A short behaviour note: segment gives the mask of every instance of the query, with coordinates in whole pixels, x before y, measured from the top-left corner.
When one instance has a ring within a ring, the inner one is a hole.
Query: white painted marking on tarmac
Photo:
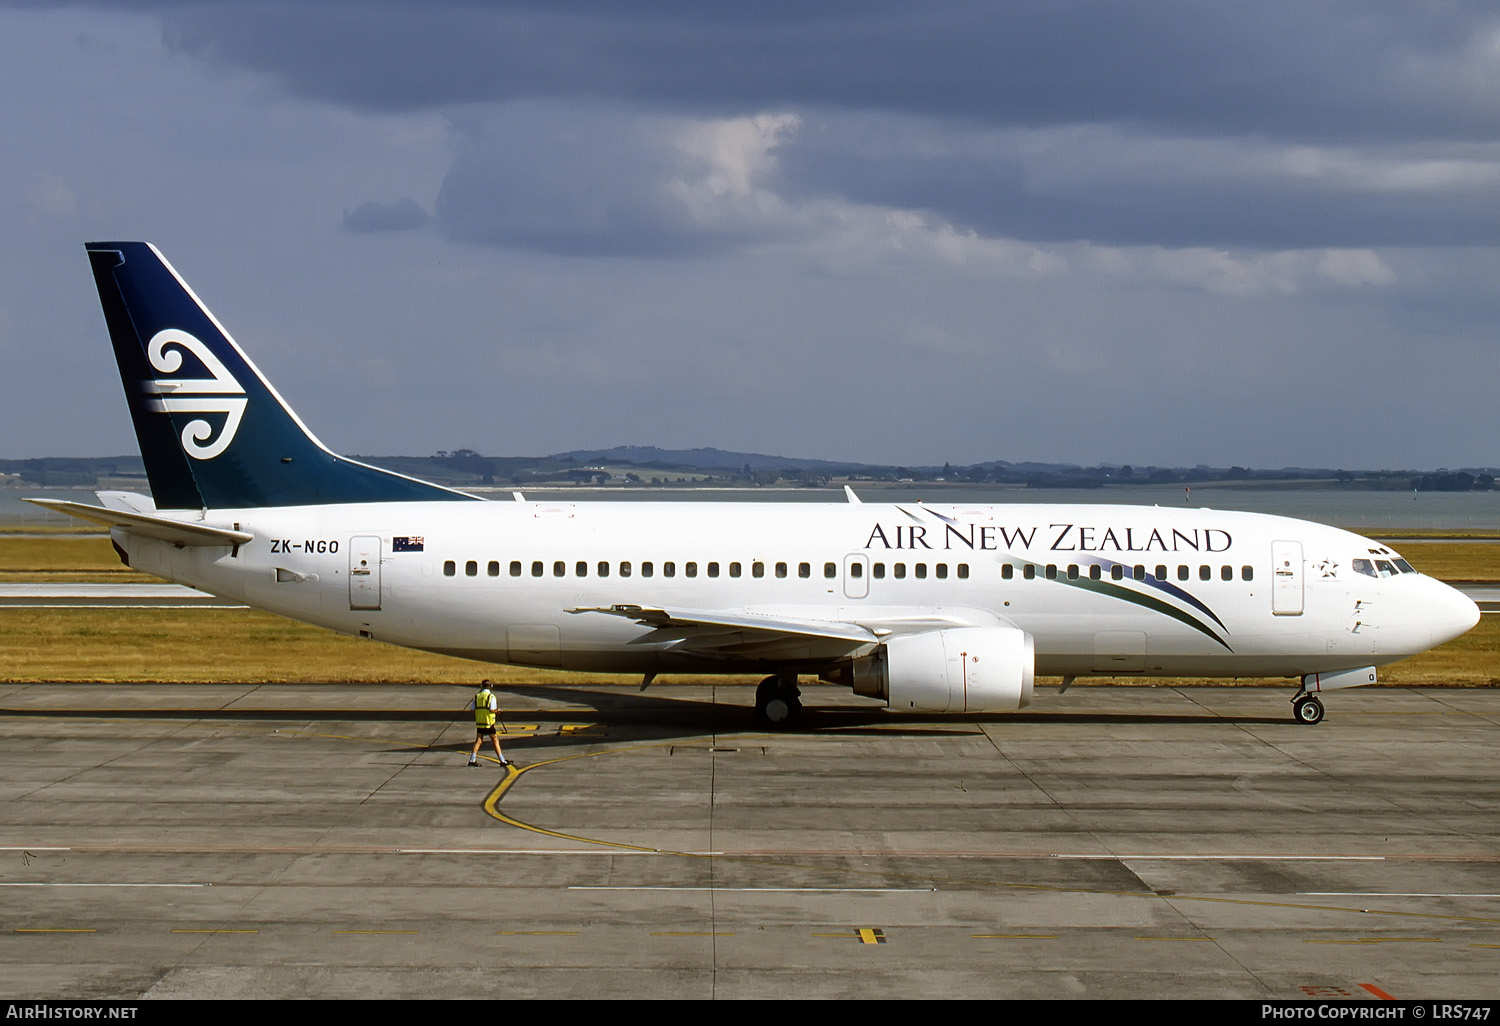
[[[542,849],[520,848],[479,849],[471,848],[445,849],[406,849],[394,849],[395,854],[450,854],[473,855],[578,855],[618,857],[623,856],[657,856],[665,854],[676,854],[698,856],[718,856],[726,853],[719,851],[688,851],[676,852],[593,849]]]
[[[1384,898],[1396,897],[1433,898],[1500,898],[1500,893],[1469,892],[1297,892],[1302,896],[1326,896]]]
[[[63,882],[0,882],[0,887],[58,887],[81,888],[204,888],[214,886],[209,883],[101,883]]]
[[[595,891],[685,892],[740,893],[863,893],[878,894],[933,893],[937,891],[936,887],[914,888],[850,888],[828,887],[717,887],[695,886],[618,886],[596,885],[569,885],[568,890]]]
[[[1068,854],[1059,853],[1049,856],[1056,859],[1130,861],[1385,861],[1387,856],[1329,855],[1278,855],[1256,854],[1162,854],[1144,853],[1122,854]]]

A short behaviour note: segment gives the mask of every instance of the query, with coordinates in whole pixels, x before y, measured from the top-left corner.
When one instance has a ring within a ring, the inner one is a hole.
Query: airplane
[[[788,728],[800,717],[802,677],[843,685],[898,712],[963,715],[1012,712],[1031,704],[1036,677],[1137,677],[1293,677],[1292,719],[1310,725],[1324,719],[1320,693],[1376,682],[1376,668],[1457,638],[1478,623],[1478,607],[1462,593],[1419,572],[1386,545],[1344,530],[1286,517],[1215,510],[1114,505],[865,503],[848,487],[843,503],[628,502],[492,501],[336,455],[319,442],[156,248],[144,242],[97,242],[86,246],[152,494],[99,491],[100,505],[39,499],[29,501],[107,527],[123,563],[158,577],[341,633],[484,662],[642,675],[642,690],[659,674],[766,674],[756,690],[756,717],[768,728]]]

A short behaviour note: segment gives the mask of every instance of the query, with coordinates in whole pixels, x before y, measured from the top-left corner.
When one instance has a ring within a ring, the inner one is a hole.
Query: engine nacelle
[[[852,686],[857,694],[884,699],[890,709],[943,713],[1011,712],[1029,705],[1034,687],[1035,650],[1032,636],[1016,628],[976,627],[937,630],[891,638],[852,667]]]

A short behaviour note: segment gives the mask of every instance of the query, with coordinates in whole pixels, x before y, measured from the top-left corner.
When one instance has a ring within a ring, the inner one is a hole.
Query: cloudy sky
[[[486,2],[121,0],[45,4],[0,3],[0,457],[115,454],[135,449],[81,243],[135,237],[156,243],[324,441],[343,453],[416,454],[463,447],[505,456],[620,444],[721,448],[894,464],[1010,460],[1423,469],[1500,464],[1500,9],[1488,0],[1017,2]]]

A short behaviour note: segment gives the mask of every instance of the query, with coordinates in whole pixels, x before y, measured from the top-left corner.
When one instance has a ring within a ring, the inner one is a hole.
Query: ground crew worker
[[[468,765],[475,768],[479,765],[477,754],[485,738],[489,737],[501,766],[508,768],[515,765],[504,757],[499,742],[495,726],[498,706],[495,696],[486,679],[467,707],[475,712],[476,738],[472,747]]]

